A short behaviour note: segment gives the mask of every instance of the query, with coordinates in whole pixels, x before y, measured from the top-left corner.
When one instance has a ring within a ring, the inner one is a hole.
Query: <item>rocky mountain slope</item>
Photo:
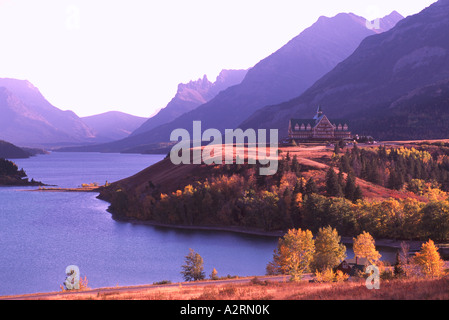
[[[378,139],[417,139],[444,138],[449,135],[449,32],[449,0],[440,0],[418,14],[409,17],[401,21],[390,31],[366,38],[355,52],[300,96],[285,103],[266,107],[256,112],[240,125],[244,128],[279,128],[283,137],[287,134],[288,122],[289,118],[310,118],[314,115],[317,105],[321,105],[328,117],[347,118],[350,122],[352,131],[359,134],[371,135]]]

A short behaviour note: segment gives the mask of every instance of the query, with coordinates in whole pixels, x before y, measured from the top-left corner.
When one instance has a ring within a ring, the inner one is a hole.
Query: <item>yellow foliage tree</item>
[[[356,238],[353,238],[353,250],[356,257],[361,258],[366,258],[370,264],[374,264],[381,258],[381,254],[377,251],[375,246],[375,242],[373,238],[369,233],[365,231]]]
[[[413,260],[415,264],[419,266],[423,274],[427,276],[436,277],[443,275],[444,271],[444,262],[441,258],[437,248],[432,240],[430,240],[423,244],[420,252],[416,253],[416,254]]]
[[[275,251],[272,262],[267,266],[267,270],[276,271],[275,273],[290,274],[292,282],[300,280],[303,274],[308,271],[315,252],[315,243],[311,230],[292,229],[279,240],[278,246]]]

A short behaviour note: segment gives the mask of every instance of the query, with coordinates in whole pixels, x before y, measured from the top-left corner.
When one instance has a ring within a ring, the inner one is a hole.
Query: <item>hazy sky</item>
[[[386,15],[395,10],[405,16],[417,13],[436,0],[378,0],[374,1],[346,0],[314,0],[310,1],[294,0],[157,0],[0,0],[0,77],[26,79],[33,83],[53,105],[64,110],[70,109],[83,116],[116,110],[147,117],[167,104],[176,92],[178,83],[197,79],[205,74],[213,82],[221,69],[247,69],[275,51],[312,24],[321,16],[334,16],[340,12],[351,12],[370,19]]]

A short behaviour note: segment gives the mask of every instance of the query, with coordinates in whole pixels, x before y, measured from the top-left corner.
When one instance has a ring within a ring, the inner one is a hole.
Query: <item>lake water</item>
[[[23,190],[36,189],[29,187],[0,187],[0,295],[58,291],[65,278],[65,268],[69,265],[78,265],[82,277],[87,276],[91,288],[110,286],[147,284],[163,280],[182,281],[181,266],[191,247],[203,257],[205,271],[208,276],[215,267],[219,276],[234,275],[244,276],[263,275],[277,243],[276,238],[212,231],[197,231],[161,228],[115,221],[107,211],[108,203],[97,199],[97,193],[31,192]],[[84,183],[97,182],[102,185],[105,181],[113,182],[132,175],[162,159],[166,155],[148,155],[81,153],[53,153],[14,161],[20,168],[24,168],[30,178],[61,187],[76,187]],[[348,249],[348,257],[353,255]]]

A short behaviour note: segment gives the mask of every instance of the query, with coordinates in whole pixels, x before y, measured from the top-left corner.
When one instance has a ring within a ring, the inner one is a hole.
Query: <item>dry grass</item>
[[[449,277],[435,279],[423,278],[381,281],[380,290],[367,290],[364,279],[358,279],[340,283],[310,283],[306,281],[296,282],[279,282],[253,281],[248,284],[225,284],[219,285],[207,284],[196,286],[171,286],[128,292],[115,291],[95,294],[81,293],[75,295],[52,297],[52,299],[72,300],[449,300]]]

